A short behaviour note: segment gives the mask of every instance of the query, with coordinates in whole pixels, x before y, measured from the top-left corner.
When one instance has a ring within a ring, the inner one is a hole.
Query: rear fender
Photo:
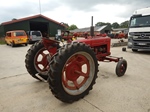
[[[57,51],[57,50],[59,47],[59,42],[58,41],[46,38],[43,38],[42,40],[44,47],[48,50],[51,55],[54,55]]]

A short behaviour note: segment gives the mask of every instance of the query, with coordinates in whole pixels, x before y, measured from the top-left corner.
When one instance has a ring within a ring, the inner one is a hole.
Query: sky
[[[78,28],[82,28],[91,26],[91,18],[93,15],[93,23],[94,25],[99,22],[103,22],[107,23],[108,22],[112,24],[112,23],[116,22],[120,24],[121,23],[127,20],[129,20],[130,17],[134,11],[141,8],[150,7],[150,0],[1,0],[0,3],[0,23],[10,21],[14,18],[18,19],[22,18],[39,14],[41,14],[54,20],[58,22],[63,22],[68,24],[69,26],[73,24],[77,26]]]

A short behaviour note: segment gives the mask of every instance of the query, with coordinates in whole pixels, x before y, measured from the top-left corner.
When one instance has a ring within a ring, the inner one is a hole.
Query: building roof
[[[90,31],[90,27],[85,27],[87,28],[82,28],[73,30],[70,32],[89,32]],[[94,31],[100,31],[106,27],[108,26],[106,25],[102,25],[104,26],[96,26],[94,27]]]
[[[51,21],[57,24],[61,25],[65,27],[64,25],[54,20],[40,14],[36,15],[23,18],[18,19],[5,22],[4,22],[0,25],[6,25],[15,23],[23,21],[32,19],[36,18],[41,17],[49,21]]]
[[[127,28],[116,28],[111,30],[115,31],[121,31],[129,29]]]

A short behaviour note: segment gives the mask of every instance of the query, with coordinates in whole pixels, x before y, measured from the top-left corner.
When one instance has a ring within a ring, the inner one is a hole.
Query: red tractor
[[[109,37],[105,36],[106,37],[98,36],[94,36],[94,28],[92,24],[91,31],[91,36],[86,37],[86,39],[81,39],[70,42],[72,43],[64,44],[61,46],[59,41],[43,38],[42,41],[38,42],[31,46],[26,55],[25,63],[27,70],[31,76],[39,80],[44,80],[48,81],[51,91],[55,97],[64,102],[70,103],[71,102],[76,101],[88,94],[90,90],[92,90],[93,85],[96,83],[97,73],[99,72],[98,67],[98,61],[117,62],[116,71],[117,76],[120,77],[124,75],[126,71],[127,67],[127,62],[125,59],[118,57],[114,57],[110,56],[110,48],[111,40]]]

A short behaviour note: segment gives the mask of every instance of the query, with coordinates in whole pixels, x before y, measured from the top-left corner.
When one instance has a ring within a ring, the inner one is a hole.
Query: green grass
[[[0,44],[6,44],[5,41],[5,39],[1,37],[0,38]]]

